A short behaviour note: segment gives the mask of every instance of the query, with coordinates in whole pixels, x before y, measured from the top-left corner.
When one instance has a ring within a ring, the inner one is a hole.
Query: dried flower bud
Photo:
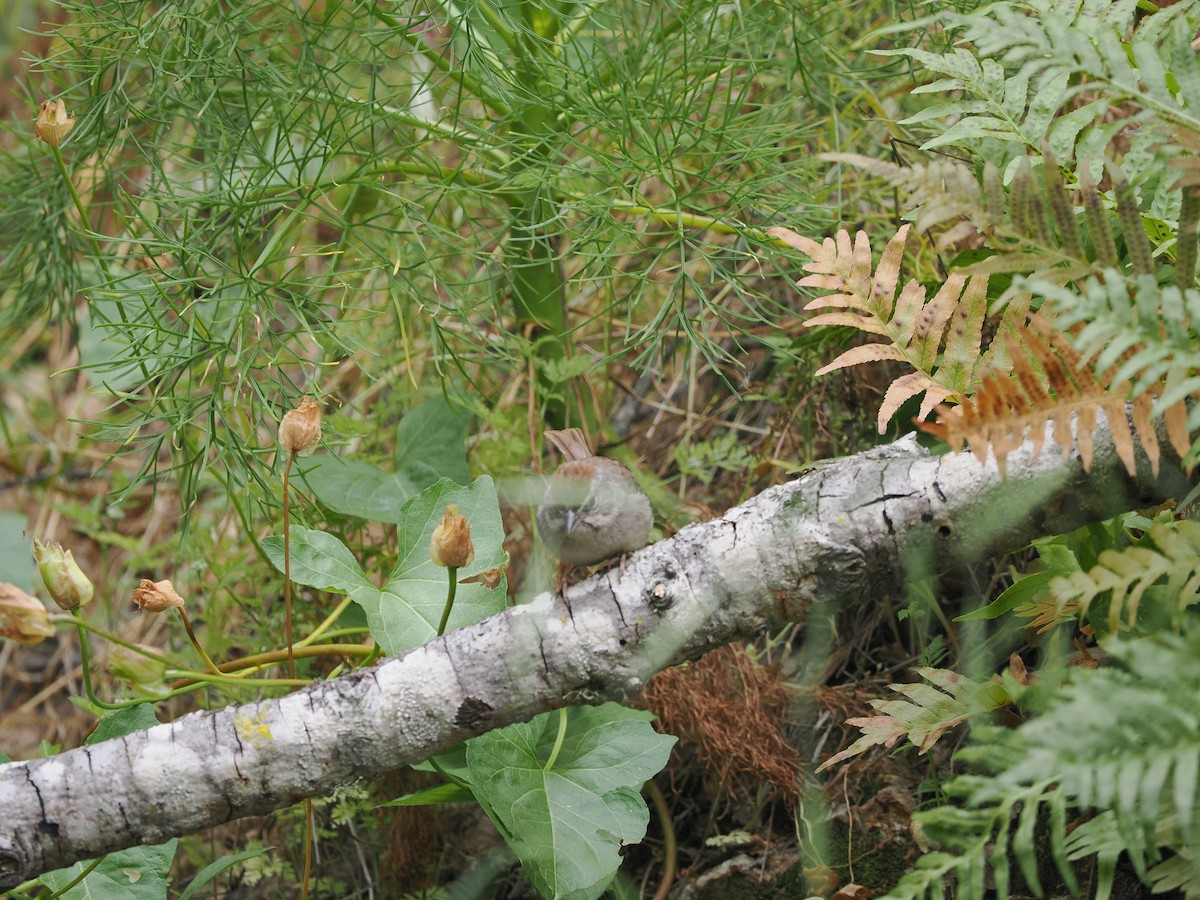
[[[184,600],[177,594],[170,580],[154,582],[149,579],[142,579],[138,587],[134,590],[132,599],[137,606],[149,612],[161,612],[171,607],[175,607],[182,610],[184,606]]]
[[[131,648],[117,644],[111,647],[108,660],[108,669],[112,675],[129,683],[137,694],[152,697],[161,696],[169,691],[164,682],[166,663]],[[158,653],[157,648],[144,645],[137,645],[150,653]]]
[[[470,524],[455,505],[451,504],[446,507],[442,521],[433,532],[430,549],[431,557],[435,564],[443,567],[462,568],[470,564],[474,557],[474,549],[470,534]]]
[[[35,137],[54,147],[58,147],[75,125],[75,117],[67,115],[64,101],[60,99],[56,101],[45,100],[42,104],[35,123]]]
[[[69,611],[86,604],[92,600],[94,593],[93,585],[74,560],[71,551],[65,550],[57,541],[46,544],[34,540],[34,555],[39,571],[48,591],[55,602],[61,609]]]
[[[49,637],[54,636],[55,630],[49,623],[49,612],[41,602],[10,583],[0,583],[0,637],[7,638],[23,644],[36,644]]]
[[[282,449],[289,454],[303,454],[312,450],[320,440],[321,416],[320,406],[309,398],[305,397],[297,407],[284,415],[279,427],[278,440]]]
[[[506,568],[502,567],[494,567],[486,570],[480,573],[460,580],[459,584],[473,584],[477,583],[482,584],[489,590],[494,590],[500,585],[506,574]]]

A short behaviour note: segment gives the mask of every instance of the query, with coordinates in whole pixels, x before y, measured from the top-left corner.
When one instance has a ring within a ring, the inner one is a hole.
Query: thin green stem
[[[511,111],[508,104],[486,88],[486,85],[473,78],[461,66],[457,67],[452,66],[449,57],[425,43],[419,34],[376,5],[371,5],[370,12],[378,19],[397,31],[403,40],[448,77],[455,79],[468,93],[474,96],[496,113],[504,115]]]
[[[76,621],[80,641],[81,653],[81,671],[86,695],[91,703],[101,709],[110,710],[120,709],[137,704],[128,702],[113,704],[101,700],[95,695],[90,673],[90,644],[86,627],[82,626],[82,616],[78,607],[70,612]]]
[[[215,675],[207,673],[193,673],[188,675],[189,681],[241,687],[252,687],[256,689],[263,687],[306,687],[311,683],[309,679],[297,678],[278,678],[248,679],[234,675]]]
[[[170,657],[160,654],[147,651],[146,649],[94,624],[72,614],[65,614],[61,615],[50,615],[49,620],[52,624],[69,623],[103,638],[112,643],[117,644],[148,658],[167,665],[178,667],[178,662]]]
[[[350,597],[345,597],[323,621],[305,638],[298,642],[297,647],[305,647],[312,644],[327,631],[331,628],[350,605],[352,601]]]
[[[377,645],[372,648],[371,653],[366,656],[362,662],[362,667],[367,668],[374,664],[375,661],[383,655],[383,649]]]
[[[305,827],[304,838],[305,844],[303,877],[301,887],[301,894],[302,900],[308,900],[313,861],[314,813],[312,798],[305,798]]]
[[[286,651],[276,650],[249,656],[223,663],[218,667],[220,674],[240,679],[247,684],[246,676],[280,662],[286,659]],[[314,658],[328,656],[355,657],[367,658],[375,648],[361,644],[331,644],[305,645],[299,642],[294,648],[294,655],[299,658]],[[255,684],[262,683],[254,679]]]
[[[80,219],[81,228],[86,237],[91,241],[98,266],[102,264],[102,252],[99,241],[91,227],[87,211],[68,171],[60,147],[56,144],[52,144],[51,148],[59,172],[71,196]]]
[[[212,467],[209,471],[225,489],[225,496],[231,498],[231,502],[242,526],[242,534],[249,539],[261,561],[269,563],[270,558],[258,537],[255,530],[251,527],[249,511],[239,501],[241,497],[238,492],[234,491],[231,483],[232,477],[226,473],[222,473],[218,467]]]
[[[90,223],[90,218],[68,170],[60,147],[56,144],[51,144],[52,154],[59,172],[71,196],[80,219],[81,231],[92,244],[96,266],[107,275],[108,266],[98,239]],[[123,304],[117,303],[116,307],[122,324],[126,326],[130,324]],[[149,381],[151,376],[143,358],[139,359],[138,366],[144,378]]]
[[[773,240],[761,230],[752,228],[741,228],[711,217],[692,213],[686,213],[673,209],[647,206],[623,200],[613,200],[611,207],[614,212],[621,212],[633,215],[648,216],[666,224],[688,229],[702,229],[721,234],[754,236],[765,243]]]
[[[544,773],[551,771],[556,761],[564,742],[567,730],[568,716],[569,708],[564,706],[559,708],[559,715],[558,730],[555,742],[548,758],[543,768]]]
[[[439,637],[443,635],[455,600],[457,584],[457,568],[453,567],[447,567],[448,576],[449,580],[447,598],[438,628],[437,633]]]
[[[523,46],[517,35],[501,17],[492,3],[487,0],[475,0],[474,4],[475,8],[502,39],[510,51],[516,56],[523,56]]]
[[[48,895],[47,900],[60,897],[66,894],[71,890],[82,882],[90,873],[96,869],[105,858],[105,854],[95,859],[88,865],[82,869],[78,876],[58,890]]]

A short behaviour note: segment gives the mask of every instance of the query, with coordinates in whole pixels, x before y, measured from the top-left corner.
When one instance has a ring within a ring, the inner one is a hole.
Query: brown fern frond
[[[768,233],[811,257],[804,269],[810,273],[796,284],[831,292],[808,303],[805,310],[827,310],[807,320],[805,326],[845,325],[888,340],[850,348],[816,372],[817,376],[870,361],[892,360],[907,363],[915,370],[896,379],[887,390],[878,415],[877,425],[881,434],[899,407],[910,398],[925,393],[918,416],[925,419],[937,404],[962,398],[974,388],[981,351],[982,331],[987,312],[987,275],[951,274],[930,300],[923,284],[911,278],[899,291],[901,261],[911,226],[903,225],[888,243],[877,266],[873,268],[871,245],[865,233],[859,232],[852,242],[847,230],[820,243],[783,228],[771,228]]]
[[[1015,327],[1020,340],[1006,339],[1013,364],[1012,377],[994,371],[987,374],[974,395],[956,407],[938,406],[938,423],[918,423],[918,427],[938,437],[957,450],[966,444],[983,464],[990,448],[1003,475],[1008,454],[1022,445],[1028,435],[1034,446],[1034,459],[1042,450],[1048,425],[1053,425],[1052,435],[1065,457],[1075,445],[1086,471],[1093,459],[1093,435],[1099,410],[1104,411],[1118,456],[1131,476],[1135,473],[1134,441],[1125,410],[1129,384],[1110,386],[1100,383],[1075,350],[1044,318],[1034,317],[1034,329],[1022,324]],[[1145,450],[1156,467],[1159,447],[1147,413],[1134,418]]]
[[[1016,607],[1013,611],[1015,615],[1032,619],[1029,625],[1039,635],[1065,622],[1078,619],[1080,615],[1080,608],[1078,604],[1068,600],[1061,601],[1047,591],[1034,600]]]

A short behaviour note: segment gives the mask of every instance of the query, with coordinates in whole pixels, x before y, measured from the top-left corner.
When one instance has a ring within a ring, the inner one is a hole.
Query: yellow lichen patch
[[[260,749],[269,742],[273,740],[273,736],[267,724],[267,717],[264,713],[260,713],[254,717],[242,716],[235,718],[235,727],[239,738],[256,749]]]

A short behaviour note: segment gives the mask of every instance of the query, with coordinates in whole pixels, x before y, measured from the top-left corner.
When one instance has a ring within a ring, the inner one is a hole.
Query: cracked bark
[[[911,439],[828,464],[754,498],[715,521],[694,525],[630,558],[622,571],[606,572],[568,590],[570,607],[548,594],[377,666],[313,685],[284,698],[192,714],[152,729],[50,757],[0,766],[0,890],[74,861],[140,844],[154,843],[244,816],[261,814],[422,759],[470,737],[566,704],[621,699],[637,693],[655,671],[786,622],[803,622],[816,602],[850,612],[903,590],[907,559],[944,566],[976,561],[1042,536],[1185,495],[1191,485],[1175,460],[1164,460],[1157,479],[1141,457],[1139,478],[1126,475],[1101,423],[1091,474],[1085,474],[1075,454],[1063,459],[1052,439],[1036,461],[1029,444],[1009,457],[1007,481],[969,455],[931,456]]]

